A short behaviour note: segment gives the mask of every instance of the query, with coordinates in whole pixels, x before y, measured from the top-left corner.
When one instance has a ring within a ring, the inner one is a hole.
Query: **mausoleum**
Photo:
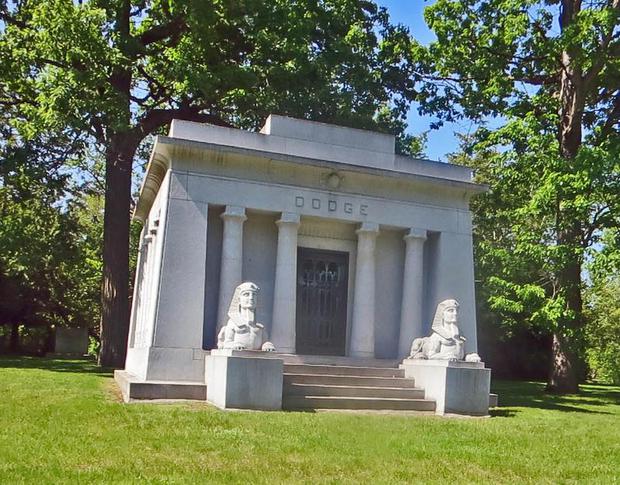
[[[205,360],[217,346],[219,332],[226,323],[235,289],[245,281],[257,286],[256,316],[276,351],[265,358],[282,355],[299,364],[367,362],[374,367],[393,368],[410,354],[413,339],[429,334],[438,303],[448,299],[458,300],[459,328],[468,354],[477,352],[470,197],[487,189],[473,182],[470,168],[396,155],[394,137],[390,135],[271,115],[259,133],[177,120],[173,121],[168,136],[157,136],[133,217],[143,222],[125,373],[136,382],[154,382],[205,387]]]

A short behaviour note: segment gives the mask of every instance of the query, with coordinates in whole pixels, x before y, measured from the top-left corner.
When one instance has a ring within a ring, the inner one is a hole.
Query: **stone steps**
[[[326,396],[308,396],[286,395],[283,400],[283,409],[341,409],[364,410],[393,410],[434,412],[435,408],[435,402],[430,400],[420,399],[384,398],[356,397]]]
[[[324,409],[381,410],[431,412],[435,411],[435,401],[424,399],[424,390],[415,387],[414,380],[404,378],[404,370],[392,367],[376,366],[334,365],[301,363],[297,364],[288,363],[284,365],[283,386],[283,409]]]
[[[289,374],[284,372],[284,385],[291,384],[307,384],[357,386],[368,387],[396,387],[411,388],[415,387],[413,379],[407,379],[399,377],[382,377],[366,376],[344,375],[312,374]]]
[[[384,398],[417,399],[424,399],[424,390],[417,388],[389,387],[372,387],[341,385],[292,384],[288,384],[284,392],[288,396],[322,396],[345,397],[361,397]]]
[[[310,374],[333,375],[342,375],[376,377],[393,377],[404,378],[404,370],[396,368],[374,367],[364,367],[337,365],[296,364],[284,364],[284,373],[293,374]]]
[[[319,365],[352,367],[361,368],[359,367],[382,368],[397,368],[400,362],[397,360],[349,357],[339,356],[317,355],[289,354],[282,354],[277,352],[270,355],[276,358],[282,358],[285,365],[292,364],[298,364]]]

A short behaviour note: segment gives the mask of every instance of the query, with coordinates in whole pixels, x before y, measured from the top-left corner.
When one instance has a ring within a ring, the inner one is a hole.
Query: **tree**
[[[80,215],[89,209],[85,202],[91,197],[80,182],[79,192],[74,186],[75,182],[63,167],[70,163],[66,153],[79,151],[78,146],[65,138],[45,138],[23,143],[5,126],[3,144],[0,148],[0,325],[7,325],[11,327],[10,350],[19,351],[19,326],[46,328],[56,326],[92,326],[98,313],[96,302],[98,295],[96,281],[100,280],[100,241],[92,238],[87,226],[80,219]]]
[[[620,384],[620,278],[616,273],[615,278],[610,278],[603,284],[594,286],[586,295],[588,304],[586,313],[589,317],[586,332],[588,346],[586,352],[590,376],[596,380],[615,385]]]
[[[585,294],[587,323],[586,330],[586,356],[590,377],[598,381],[613,384],[620,384],[620,230],[606,230],[600,242],[597,257],[591,260],[588,267],[591,282]]]
[[[553,344],[548,389],[560,392],[575,392],[578,388],[579,360],[584,328],[582,271],[585,257],[599,239],[603,228],[618,227],[620,183],[618,124],[620,117],[620,1],[614,0],[583,3],[579,0],[439,0],[425,11],[426,20],[438,39],[427,48],[413,45],[411,56],[421,58],[416,73],[427,80],[421,111],[436,114],[441,122],[465,117],[481,123],[468,153],[485,153],[486,159],[478,179],[491,184],[491,194],[482,198],[476,220],[483,257],[493,270],[487,279],[492,307],[505,314],[522,315],[553,332]],[[499,128],[491,130],[483,124],[491,118]]]
[[[80,2],[69,0],[35,0],[27,2],[0,1],[0,50],[0,105],[17,113],[13,121],[24,137],[45,131],[75,130],[85,135],[88,142],[104,154],[106,170],[102,299],[102,337],[101,364],[122,367],[124,363],[129,316],[128,267],[129,220],[132,164],[137,149],[147,136],[162,129],[174,118],[254,129],[272,112],[359,127],[388,129],[394,120],[402,120],[414,86],[399,46],[408,34],[404,28],[390,25],[386,10],[378,8],[372,1],[348,0],[272,0],[214,1],[184,0],[96,0]],[[389,112],[389,124],[375,116],[380,107]]]

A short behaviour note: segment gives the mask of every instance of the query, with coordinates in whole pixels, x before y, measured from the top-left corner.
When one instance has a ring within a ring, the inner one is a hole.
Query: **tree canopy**
[[[257,128],[270,112],[402,134],[407,105],[413,93],[414,84],[399,47],[408,35],[405,28],[392,25],[385,10],[368,1],[348,0],[274,0],[214,1],[180,0],[96,0],[80,2],[65,0],[14,2],[1,0],[0,61],[0,106],[13,111],[12,123],[25,138],[44,132],[76,132],[105,156],[106,170],[102,302],[102,364],[123,366],[129,317],[128,269],[129,215],[131,200],[131,171],[136,151],[146,136],[164,128],[174,117],[251,129]],[[408,149],[415,140],[402,139],[401,148]]]
[[[77,326],[92,327],[99,316],[98,293],[97,288],[101,273],[100,250],[100,223],[89,219],[99,217],[98,206],[88,206],[101,198],[70,177],[63,165],[70,163],[65,152],[67,140],[39,138],[23,144],[10,135],[10,130],[4,130],[7,137],[0,151],[0,324],[11,327],[10,349],[16,351],[19,347],[19,326],[45,328],[53,326]]]
[[[478,168],[478,180],[491,184],[491,192],[475,202],[478,261],[493,310],[541,325],[553,333],[553,353],[548,388],[559,391],[576,391],[584,329],[582,272],[586,259],[596,248],[604,229],[617,227],[620,222],[620,139],[617,134],[620,117],[620,8],[618,0],[583,3],[579,0],[529,1],[495,0],[439,0],[425,10],[425,18],[438,39],[427,48],[413,44],[412,56],[418,58],[418,74],[427,80],[420,111],[435,114],[442,121],[466,118],[477,121],[481,126],[468,141],[463,161]]]

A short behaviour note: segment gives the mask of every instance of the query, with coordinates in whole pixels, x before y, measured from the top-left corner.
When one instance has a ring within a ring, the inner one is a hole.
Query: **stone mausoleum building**
[[[206,393],[211,385],[204,365],[217,345],[217,333],[226,323],[235,288],[246,280],[259,286],[255,319],[263,324],[277,353],[253,353],[263,360],[280,358],[284,363],[284,386],[286,395],[287,365],[320,365],[361,366],[390,369],[397,378],[397,364],[409,355],[413,338],[429,335],[437,304],[447,299],[458,300],[458,323],[468,353],[477,352],[470,198],[486,188],[472,182],[472,172],[469,168],[396,155],[394,136],[271,115],[259,133],[175,120],[167,136],[157,136],[134,216],[143,223],[126,364],[124,375],[136,388],[135,397],[149,397],[137,387],[139,383],[169,385],[158,398]],[[247,357],[248,352],[216,351],[230,356]],[[485,364],[461,362],[467,368],[483,369]]]

